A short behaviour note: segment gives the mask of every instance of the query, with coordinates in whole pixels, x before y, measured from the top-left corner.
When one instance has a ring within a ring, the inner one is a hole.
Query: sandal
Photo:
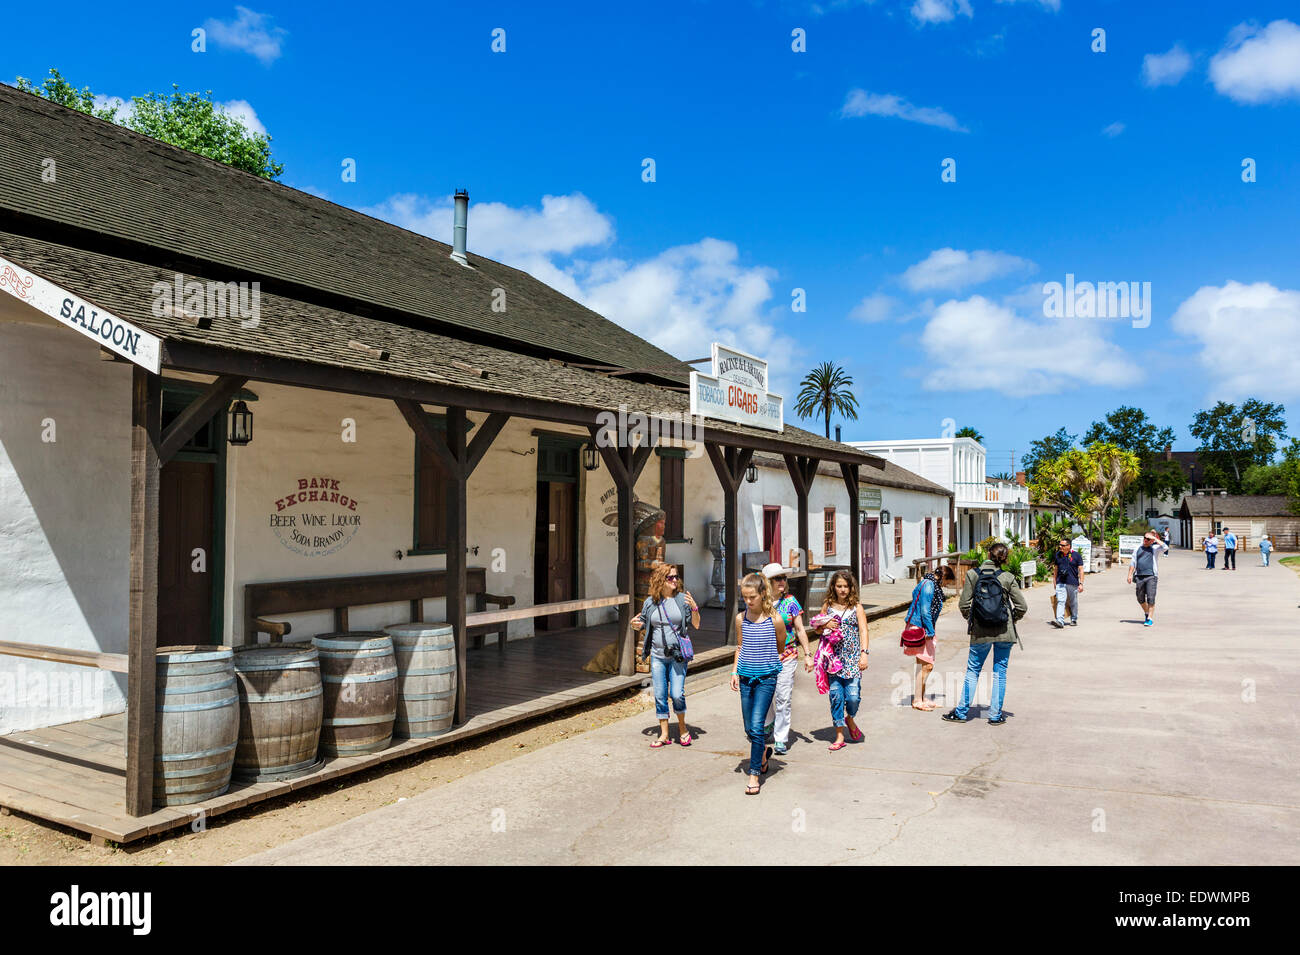
[[[650,748],[660,748],[671,744],[671,740],[659,738],[650,744]]]
[[[851,733],[850,737],[853,742],[862,742],[864,735],[860,730],[855,728]]]
[[[846,741],[842,740],[832,744],[828,747],[829,751],[833,752],[843,748],[848,745]]]
[[[746,787],[745,794],[748,795],[757,795],[760,791],[760,787],[751,785]]]
[[[768,770],[768,764],[773,752],[773,746],[768,746],[765,751],[760,770],[761,774],[766,774]]]
[[[688,733],[679,739],[679,743],[684,747],[689,747],[692,742],[692,736]]]

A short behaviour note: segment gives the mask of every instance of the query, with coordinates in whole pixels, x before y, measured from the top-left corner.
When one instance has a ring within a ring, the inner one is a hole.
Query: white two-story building
[[[895,441],[851,441],[846,443],[884,458],[953,492],[952,505],[952,524],[958,549],[964,551],[990,536],[1006,537],[1012,534],[1026,540],[1031,532],[1029,513],[1028,488],[1015,482],[986,477],[986,449],[972,437],[949,438],[929,438]]]

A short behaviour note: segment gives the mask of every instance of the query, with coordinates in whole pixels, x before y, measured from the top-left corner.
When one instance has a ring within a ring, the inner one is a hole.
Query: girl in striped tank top
[[[786,641],[786,627],[780,616],[773,613],[773,600],[768,580],[760,574],[749,574],[741,581],[741,593],[746,605],[746,611],[737,615],[735,622],[737,648],[731,682],[732,689],[740,692],[742,717],[750,746],[749,780],[746,795],[758,794],[761,774],[765,773],[772,750],[764,748],[765,740],[764,720],[776,689],[777,676],[781,669],[780,657]]]

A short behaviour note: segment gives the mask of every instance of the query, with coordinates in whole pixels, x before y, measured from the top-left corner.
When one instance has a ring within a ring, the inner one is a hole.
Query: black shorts
[[[1158,576],[1151,575],[1135,578],[1136,599],[1141,604],[1154,605],[1156,600],[1157,584]]]

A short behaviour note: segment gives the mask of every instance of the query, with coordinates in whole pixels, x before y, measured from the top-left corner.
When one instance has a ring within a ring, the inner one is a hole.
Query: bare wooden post
[[[126,809],[130,816],[144,816],[153,811],[156,700],[155,693],[157,631],[157,599],[160,465],[159,460],[161,417],[161,378],[137,366],[133,368],[132,409],[131,500],[127,728]]]
[[[841,462],[840,467],[849,497],[850,532],[851,566],[855,580],[861,585],[861,567],[859,509],[858,481],[859,477],[859,465]]]
[[[453,628],[457,661],[457,686],[455,722],[461,725],[467,718],[467,683],[466,676],[468,640],[466,635],[467,563],[467,526],[466,419],[464,407],[447,407],[446,412],[446,442],[448,450],[457,463],[456,474],[449,476],[446,499],[446,568],[447,572],[446,595],[447,621]]]
[[[738,515],[738,492],[753,455],[753,449],[728,448],[707,442],[706,449],[724,492],[724,572],[726,584],[726,596],[724,612],[724,645],[734,645],[735,638],[733,621],[738,611],[740,565]]]
[[[809,490],[815,477],[820,461],[815,458],[787,453],[783,455],[797,496],[798,546],[803,555],[803,565],[798,569],[804,572],[804,576],[798,579],[800,586],[799,598],[801,603],[806,603],[810,586],[807,567],[810,562],[809,539],[809,521],[808,504]]]

